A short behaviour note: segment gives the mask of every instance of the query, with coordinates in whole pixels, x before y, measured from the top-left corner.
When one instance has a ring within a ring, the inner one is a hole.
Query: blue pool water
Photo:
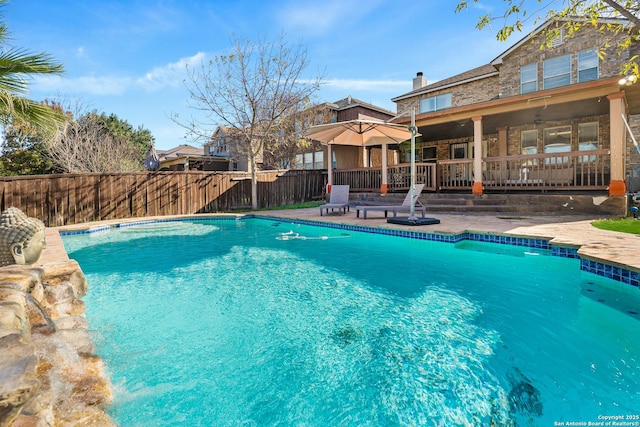
[[[595,422],[606,416],[636,416],[640,411],[640,289],[579,271],[579,260],[551,256],[544,250],[466,241],[457,245],[254,219],[164,223],[62,237],[70,257],[77,260],[88,278],[87,315],[99,353],[106,362],[116,392],[111,414],[122,426],[342,426],[486,425],[549,426],[570,422]]]

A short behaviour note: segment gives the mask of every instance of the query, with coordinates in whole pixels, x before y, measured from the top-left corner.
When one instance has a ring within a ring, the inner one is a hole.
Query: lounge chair
[[[411,201],[410,190],[406,196],[402,204],[403,205],[362,205],[356,207],[356,216],[359,218],[361,210],[363,213],[363,219],[367,219],[367,211],[384,211],[385,219],[388,215],[388,212],[393,212],[393,216],[396,217],[398,212],[410,212]],[[420,203],[419,198],[424,187],[424,184],[416,184],[414,197],[415,201],[415,206],[414,213],[421,212],[423,219],[425,216],[426,207]]]
[[[330,198],[329,203],[320,206],[320,215],[322,216],[324,209],[328,215],[330,208],[333,213],[334,209],[342,210],[342,212],[346,214],[349,209],[349,185],[332,185],[331,187]]]

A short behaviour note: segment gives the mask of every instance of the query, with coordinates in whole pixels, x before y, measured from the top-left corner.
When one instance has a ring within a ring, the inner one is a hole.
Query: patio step
[[[573,214],[625,215],[626,211],[626,199],[622,197],[608,197],[606,193],[582,194],[570,194],[566,193],[558,194],[486,194],[479,196],[468,194],[438,193],[422,193],[420,200],[422,204],[426,206],[428,212],[465,213],[482,212],[531,214],[535,213],[546,214]],[[384,195],[369,193],[351,193],[350,198],[352,204],[360,205],[381,204],[399,205],[404,201],[405,193],[392,193]]]

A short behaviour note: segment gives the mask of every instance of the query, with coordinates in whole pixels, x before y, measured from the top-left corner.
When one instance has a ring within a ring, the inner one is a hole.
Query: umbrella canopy
[[[369,146],[403,142],[411,138],[411,133],[407,126],[372,120],[350,120],[352,121],[339,122],[328,124],[312,126],[308,134],[309,138],[326,144],[356,146]]]
[[[387,145],[406,141],[412,138],[412,133],[407,126],[372,120],[361,119],[314,126],[310,128],[308,135],[310,139],[322,142],[328,146],[328,158],[332,159],[332,145],[341,145],[363,147],[382,145],[382,160],[381,191],[384,195],[388,190],[387,169]],[[332,162],[328,161],[328,180],[327,184],[328,192],[333,183]]]

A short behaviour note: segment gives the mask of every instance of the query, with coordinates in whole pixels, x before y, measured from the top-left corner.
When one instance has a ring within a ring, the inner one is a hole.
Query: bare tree
[[[141,170],[140,155],[136,147],[124,138],[113,135],[98,122],[95,115],[88,114],[73,122],[69,123],[62,133],[56,138],[49,141],[48,150],[50,156],[58,167],[67,173],[88,173],[95,172],[99,173],[114,172],[136,171]]]
[[[252,189],[252,207],[257,210],[257,169],[265,154],[274,153],[286,146],[295,146],[302,137],[304,127],[309,125],[297,119],[307,107],[313,94],[319,89],[321,78],[317,77],[311,81],[302,79],[302,74],[308,65],[306,48],[300,44],[289,47],[282,34],[276,42],[261,39],[256,42],[234,36],[232,40],[233,46],[229,54],[216,56],[213,60],[202,63],[198,69],[187,69],[187,84],[192,102],[190,107],[204,116],[204,119],[193,119],[186,124],[177,117],[173,120],[188,129],[192,136],[208,141],[218,125],[226,126],[232,130],[236,147],[232,150],[247,159],[251,173]]]

